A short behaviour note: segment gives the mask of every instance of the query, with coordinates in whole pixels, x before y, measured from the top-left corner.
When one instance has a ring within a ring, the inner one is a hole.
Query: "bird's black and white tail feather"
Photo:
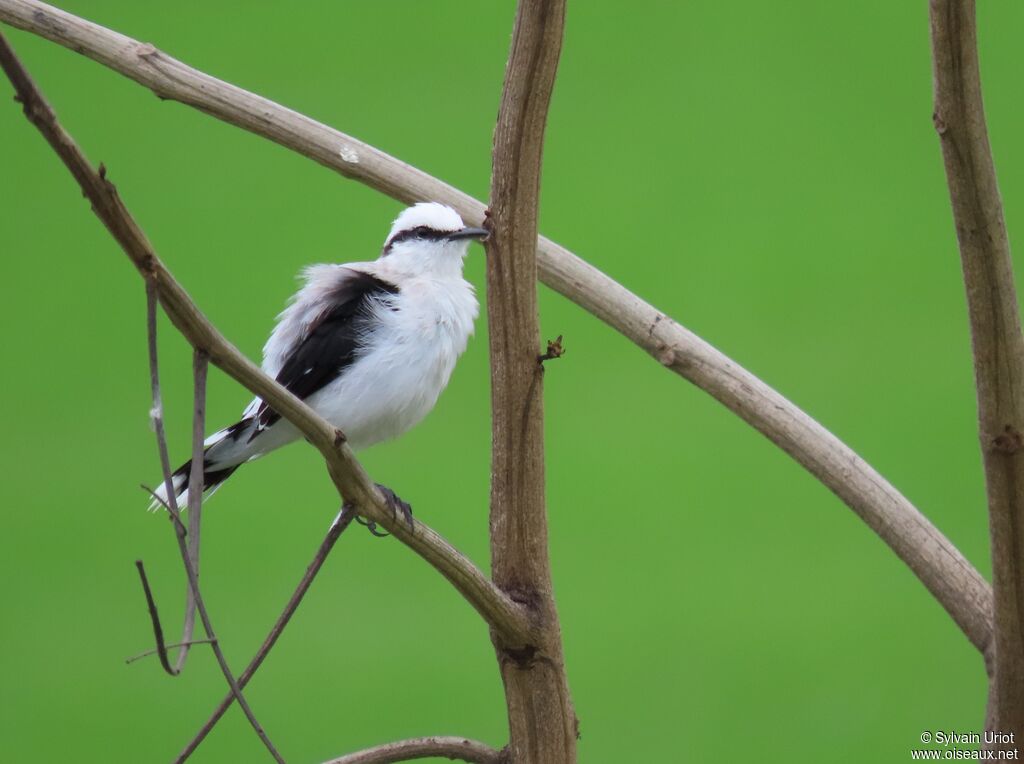
[[[258,455],[250,445],[251,441],[259,432],[255,421],[252,417],[247,417],[209,437],[205,443],[203,463],[203,493],[207,496],[211,494],[246,461]],[[192,459],[190,459],[172,473],[172,485],[178,509],[186,509],[190,487]],[[168,503],[166,483],[162,481],[154,493],[159,500],[153,502],[150,509],[158,509],[162,503]]]

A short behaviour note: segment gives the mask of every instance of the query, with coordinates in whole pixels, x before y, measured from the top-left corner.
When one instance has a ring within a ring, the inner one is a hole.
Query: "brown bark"
[[[560,51],[564,18],[564,0],[523,0],[519,1],[495,137],[489,222],[493,233],[488,244],[488,310],[490,333],[493,436],[491,503],[491,541],[494,582],[529,607],[537,621],[536,639],[524,649],[494,634],[494,642],[505,688],[510,730],[510,761],[534,764],[576,761],[576,722],[565,674],[560,628],[551,583],[545,501],[542,380],[536,286],[538,205],[544,129]]]
[[[1021,563],[1024,550],[1024,442],[1024,346],[1008,241],[983,108],[976,39],[975,4],[973,0],[932,0],[930,7],[935,99],[934,124],[940,137],[967,292],[978,403],[979,432],[988,496],[993,570],[994,618],[994,648],[985,654],[992,684],[986,723],[996,730],[1014,734],[1018,745],[1024,736],[1024,583]]]

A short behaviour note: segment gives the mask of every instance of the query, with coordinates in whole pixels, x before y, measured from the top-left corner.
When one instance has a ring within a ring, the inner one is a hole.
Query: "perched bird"
[[[394,222],[379,258],[371,262],[313,265],[304,270],[305,283],[281,314],[264,348],[262,369],[344,433],[352,449],[358,450],[402,434],[420,421],[434,407],[473,331],[479,308],[472,285],[463,279],[463,261],[471,241],[486,239],[486,229],[466,226],[457,212],[439,203],[421,203],[404,210]],[[259,398],[254,399],[237,422],[205,439],[202,491],[213,492],[244,463],[263,456],[302,437],[300,432]],[[172,484],[180,506],[187,504],[191,462],[187,462],[173,473]],[[410,507],[380,485],[393,510],[402,512],[411,523]],[[155,493],[161,503],[167,500],[165,483]]]

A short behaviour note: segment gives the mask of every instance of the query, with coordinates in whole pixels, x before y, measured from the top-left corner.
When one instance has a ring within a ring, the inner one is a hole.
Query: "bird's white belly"
[[[448,382],[458,357],[465,348],[472,324],[449,320],[446,316],[425,314],[417,321],[410,321],[408,313],[402,319],[374,334],[373,341],[340,377],[309,398],[310,405],[329,421],[344,432],[351,447],[357,450],[400,435],[422,420],[433,407]]]

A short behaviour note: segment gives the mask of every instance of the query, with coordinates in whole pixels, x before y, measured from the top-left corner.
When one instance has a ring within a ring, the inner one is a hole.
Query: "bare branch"
[[[141,657],[154,653],[158,655],[162,667],[167,674],[174,676],[179,674],[180,670],[170,665],[168,654],[168,647],[165,642],[162,626],[155,601],[142,560],[136,560],[135,564],[140,577],[154,634],[156,647],[128,660],[129,663]]]
[[[296,589],[256,654],[239,678],[239,687],[244,688],[261,665],[281,635],[325,561],[337,540],[355,517],[356,513],[353,507],[346,505],[331,525],[326,536]],[[176,764],[184,762],[198,747],[234,701],[234,693],[228,693],[208,720],[175,760]]]
[[[125,659],[125,664],[131,664],[145,658],[155,654],[159,654],[159,648],[152,648]],[[205,644],[210,644],[212,640],[207,638],[201,639],[193,639],[190,645]],[[183,643],[175,643],[169,645],[165,645],[166,650],[183,647]]]
[[[120,199],[113,184],[103,174],[95,172],[69,135],[61,128],[49,106],[16,75],[10,75],[25,107],[26,116],[37,126],[77,180],[96,213],[146,280],[154,284],[163,308],[178,330],[193,346],[207,354],[211,361],[297,427],[324,456],[330,475],[341,496],[412,549],[446,577],[495,630],[505,635],[512,642],[527,643],[532,629],[525,609],[499,590],[477,567],[420,519],[414,529],[394,517],[380,493],[344,441],[344,435],[240,353],[209,321],[155,255],[152,247]]]
[[[492,400],[492,449],[490,517],[493,581],[531,606],[542,625],[527,657],[497,634],[493,639],[504,684],[509,723],[509,757],[518,764],[562,764],[576,761],[576,720],[566,676],[560,627],[551,578],[545,493],[543,405],[543,367],[537,351],[540,340],[537,301],[537,228],[544,132],[561,49],[565,10],[565,0],[519,0],[495,133],[487,247],[487,294]]]
[[[391,764],[398,762],[432,757],[466,761],[476,764],[506,764],[507,760],[503,751],[498,751],[480,742],[460,737],[446,737],[437,736],[411,739],[386,744],[333,759],[323,764]]]
[[[147,338],[148,358],[151,386],[151,401],[150,418],[157,442],[158,452],[165,489],[168,497],[168,510],[177,513],[178,509],[175,493],[163,419],[163,406],[161,393],[157,343],[157,324],[158,302],[155,285],[147,280],[146,285],[147,315]],[[5,39],[0,42],[0,60],[5,66],[9,55],[16,65],[17,60]],[[28,88],[27,92],[33,92],[34,87],[22,68],[27,84],[17,87],[20,99],[25,100],[21,88]],[[33,108],[49,108],[39,92],[35,90],[40,106],[33,104]],[[28,115],[30,101],[25,101],[25,110]],[[101,167],[100,176],[106,171]]]
[[[147,316],[147,341],[152,400],[150,417],[156,438],[165,491],[169,504],[165,505],[168,512],[179,513],[174,488],[163,420],[163,406],[161,394],[157,344],[157,315],[158,301],[155,284],[146,280]],[[159,620],[141,561],[138,561],[139,571],[146,594],[157,643],[156,651],[165,670],[172,676],[178,675],[183,668],[193,636],[195,619],[195,597],[191,586],[186,586],[187,594],[182,637],[180,641],[183,645],[173,669],[167,663],[167,654]],[[206,364],[202,363],[202,380],[196,365],[195,381],[196,413],[199,420],[200,443],[203,424],[199,416],[205,395]],[[190,511],[189,524],[195,526],[195,535],[189,537],[189,549],[193,565],[198,573],[199,528],[197,511],[194,516]]]
[[[278,764],[284,764],[284,760],[278,752],[254,714],[228,665],[215,633],[202,596],[194,570],[189,559],[184,527],[173,510],[168,512],[175,529],[180,553],[183,561],[199,615],[222,673],[229,684],[233,697],[237,700],[247,719],[264,745]]]
[[[704,390],[792,457],[834,493],[866,523],[914,573],[942,605],[971,642],[983,655],[991,642],[992,594],[989,584],[951,542],[916,507],[866,461],[812,417],[733,360],[596,269],[559,247],[564,258],[550,259],[547,267],[558,267],[557,283],[571,286],[574,301],[620,331],[653,356],[660,363]],[[553,279],[542,272],[545,282],[553,286]]]
[[[192,595],[188,600],[195,603],[214,654],[231,691],[257,735],[278,764],[284,764],[284,760],[274,746],[246,700],[227,662],[217,638],[200,592],[197,570],[193,564],[185,526],[182,522],[174,494],[163,428],[159,427],[157,432],[168,502],[163,504],[173,527]],[[161,421],[160,410],[157,327],[156,316],[157,292],[147,280],[147,338],[152,385],[154,420]],[[52,119],[51,129],[60,129],[51,110],[20,64],[4,38],[0,34],[0,61],[4,66],[19,69],[28,90],[18,92],[27,105],[30,101],[43,104]],[[195,408],[201,433],[203,411],[205,407],[205,382],[207,375],[207,357],[197,349],[194,354]],[[179,674],[183,658],[171,672],[167,664],[167,657],[155,604],[141,561],[137,565],[142,578],[157,640],[157,646],[163,668],[173,675]],[[194,490],[195,494],[201,498],[201,490]],[[202,485],[200,473],[200,482],[193,484],[197,488]],[[202,442],[200,437],[199,452],[201,457]],[[70,136],[65,135],[72,147]]]
[[[935,98],[934,123],[940,139],[957,234],[968,301],[978,405],[979,435],[986,477],[992,551],[994,603],[994,693],[990,694],[989,721],[994,729],[1024,737],[1024,522],[1024,344],[1008,239],[985,120],[978,60],[974,0],[931,0],[930,9]]]
[[[207,357],[200,351],[193,351],[193,369],[194,403],[190,485],[195,487],[203,485],[203,480],[206,384],[208,368]],[[187,539],[189,559],[196,573],[197,581],[200,571],[200,550],[202,495],[202,490],[189,491],[188,504],[188,532]],[[179,672],[183,669],[193,640],[196,608],[194,593],[191,587],[188,587],[182,637],[180,642],[182,646],[176,661],[175,668]],[[174,492],[168,484],[167,492],[169,498]]]
[[[802,410],[724,354],[633,293],[563,247],[541,236],[538,240],[538,272],[541,280],[630,339],[669,369],[704,390],[785,451],[857,513],[913,571],[978,649],[984,653],[991,641],[992,591],[987,583],[956,547],[892,485],[841,441]],[[127,76],[165,98],[188,104],[210,115],[267,138],[346,176],[404,202],[434,200],[454,206],[470,224],[479,225],[485,216],[483,203],[407,164],[349,136],[273,102],[194,69],[152,47],[35,0],[0,0],[0,20],[72,49]]]

